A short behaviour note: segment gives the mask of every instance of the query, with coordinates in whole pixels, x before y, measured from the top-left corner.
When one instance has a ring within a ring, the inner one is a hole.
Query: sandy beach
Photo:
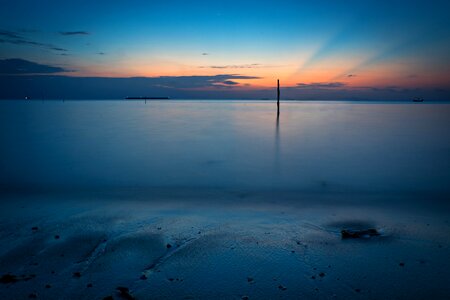
[[[249,191],[180,191],[187,196],[181,198],[170,191],[148,191],[109,194],[100,193],[72,196],[57,193],[36,196],[11,194],[3,198],[1,217],[1,234],[0,273],[2,277],[0,295],[1,299],[103,299],[109,297],[116,299],[272,299],[280,298],[327,299],[429,299],[430,295],[435,299],[445,299],[450,292],[447,282],[450,268],[448,235],[450,224],[448,204],[435,205],[442,199],[434,198],[435,203],[430,210],[428,195],[326,195],[291,193],[261,193]],[[352,229],[376,228],[381,236],[343,239],[340,232],[343,228]]]

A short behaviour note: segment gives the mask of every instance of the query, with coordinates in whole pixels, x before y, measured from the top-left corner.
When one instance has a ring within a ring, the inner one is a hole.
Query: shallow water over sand
[[[450,126],[450,104],[318,102],[294,102],[282,103],[280,119],[276,119],[275,103],[234,101],[118,101],[0,101],[0,167],[0,183],[9,188],[68,188],[81,189],[133,187],[184,187],[282,189],[317,192],[450,192],[450,140],[448,130]]]

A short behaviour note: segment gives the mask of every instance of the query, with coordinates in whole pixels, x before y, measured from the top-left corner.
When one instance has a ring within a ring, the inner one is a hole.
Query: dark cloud
[[[240,83],[231,80],[228,80],[221,82],[226,85],[237,85]]]
[[[348,74],[347,77],[350,78],[355,77],[358,75],[352,74]]]
[[[27,74],[46,74],[53,73],[68,72],[64,68],[58,67],[48,65],[40,64],[21,59],[5,59],[0,61],[0,74],[8,74],[12,75]]]
[[[69,51],[67,49],[56,47],[52,47],[51,49],[56,51],[60,51],[64,52]]]
[[[91,33],[84,31],[62,31],[64,32],[60,32],[58,33],[65,36],[82,35],[88,35]]]
[[[232,74],[226,74],[210,76],[177,76],[117,78],[97,77],[78,77],[49,74],[45,75],[8,75],[0,73],[1,92],[0,99],[22,99],[27,96],[33,99],[79,99],[123,99],[128,96],[166,96],[171,98],[190,99],[276,99],[276,88],[248,88],[247,82],[237,85],[226,85],[225,81],[237,82],[243,80],[250,81],[259,78]],[[444,87],[429,89],[411,89],[393,86],[379,87],[355,87],[347,86],[340,88],[324,88],[324,84],[320,84],[318,89],[309,84],[310,88],[284,87],[281,94],[282,99],[311,100],[410,100],[418,95],[428,100],[447,100],[450,96],[450,87]]]
[[[1,30],[0,31],[0,36],[5,37],[3,38],[18,39],[22,39],[22,37],[16,33],[11,31]]]
[[[101,52],[96,53],[99,55],[105,55],[107,53]]]
[[[195,98],[199,99],[216,98],[241,98],[245,97],[241,92],[246,92],[242,86],[237,84],[236,80],[253,80],[259,77],[225,74],[209,76],[174,76],[152,77],[113,78],[103,77],[79,77],[48,74],[49,75],[28,75],[24,74],[20,76],[6,75],[3,71],[0,75],[2,86],[0,98],[5,99],[41,98],[43,90],[47,99],[87,99],[122,99],[128,96],[165,96],[173,98]],[[19,71],[15,70],[15,75],[19,74]]]
[[[4,30],[0,30],[0,37],[2,37],[2,39],[0,39],[0,43],[7,43],[17,45],[26,45],[46,48],[51,50],[58,51],[68,51],[68,50],[51,44],[43,43],[38,42],[25,37],[20,34],[16,32]]]
[[[310,84],[302,83],[298,83],[296,87],[296,88],[305,89],[335,89],[342,88],[346,86],[346,84],[341,82],[330,82],[328,83],[308,83]]]
[[[210,54],[205,52],[201,54],[204,56],[206,56]]]
[[[260,77],[251,76],[247,76],[232,74],[220,74],[222,75],[206,76],[168,76],[158,77],[146,78],[150,82],[155,84],[155,86],[167,88],[189,89],[204,88],[210,88],[227,86],[239,84],[232,80],[240,79],[249,80],[256,79],[260,79]]]

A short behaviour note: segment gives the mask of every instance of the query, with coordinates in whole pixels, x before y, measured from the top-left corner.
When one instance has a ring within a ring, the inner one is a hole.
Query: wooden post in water
[[[277,116],[279,116],[280,112],[280,87],[279,78],[277,81]]]

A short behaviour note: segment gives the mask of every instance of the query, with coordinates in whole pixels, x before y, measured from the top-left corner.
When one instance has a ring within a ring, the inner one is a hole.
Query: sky
[[[129,95],[166,96],[177,98],[270,98],[275,96],[274,87],[278,78],[282,86],[282,96],[294,99],[406,99],[416,96],[434,100],[450,100],[450,1],[281,1],[180,1],[176,0],[158,1],[0,1],[0,83],[2,90],[0,98],[42,97],[89,98],[118,98]],[[94,90],[101,80],[102,91]]]

